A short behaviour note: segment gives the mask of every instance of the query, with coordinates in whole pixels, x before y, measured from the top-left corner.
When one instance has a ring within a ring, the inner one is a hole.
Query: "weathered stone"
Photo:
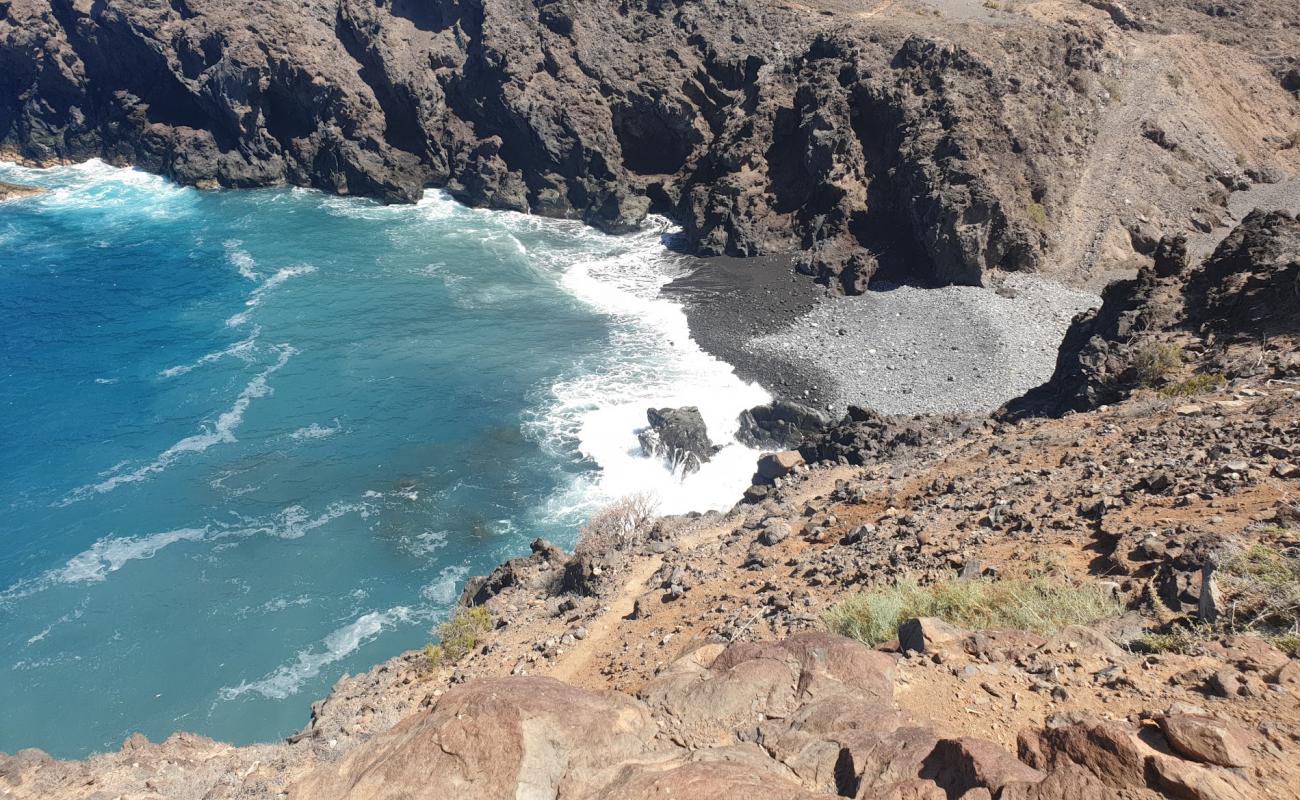
[[[1172,747],[1185,757],[1199,761],[1229,767],[1247,767],[1253,762],[1248,749],[1241,735],[1223,721],[1205,716],[1186,714],[1177,714],[1160,718],[1161,728]]]
[[[803,456],[797,451],[792,450],[762,456],[757,463],[757,476],[767,481],[786,476],[792,473],[796,468],[804,463]]]
[[[323,765],[289,789],[292,800],[403,800],[414,797],[494,800],[515,796],[580,797],[611,780],[621,761],[645,754],[658,730],[646,707],[624,695],[584,691],[545,677],[515,677],[475,681],[450,690],[431,711],[414,715],[391,730],[354,749],[337,762]]]
[[[934,652],[954,647],[966,636],[966,632],[938,618],[926,617],[907,620],[899,624],[898,635],[900,649],[904,652]]]

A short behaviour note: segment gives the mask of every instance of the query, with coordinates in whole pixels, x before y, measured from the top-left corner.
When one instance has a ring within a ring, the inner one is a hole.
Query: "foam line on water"
[[[256,262],[247,251],[243,250],[241,241],[232,239],[222,243],[225,248],[228,262],[235,267],[241,276],[248,280],[260,280],[261,274],[255,270]]]
[[[234,315],[227,319],[225,324],[229,327],[238,327],[247,323],[252,312],[265,298],[268,294],[292,278],[316,272],[316,267],[309,264],[300,264],[282,268],[266,279],[250,293],[245,302],[245,310]]]
[[[285,366],[298,351],[288,344],[281,344],[274,347],[278,354],[275,362],[258,373],[242,390],[231,407],[219,415],[215,423],[203,426],[201,432],[184,438],[167,448],[152,461],[128,473],[112,475],[99,482],[78,488],[61,501],[59,505],[67,505],[92,495],[110,492],[122,485],[147,480],[151,475],[164,471],[176,461],[187,454],[200,453],[215,445],[236,442],[234,432],[239,427],[248,408],[254,400],[272,394],[269,377]]]
[[[190,363],[171,367],[161,370],[158,374],[159,378],[167,379],[188,373],[203,366],[214,363],[228,357],[234,357],[246,362],[252,362],[257,352],[257,340],[261,332],[261,327],[255,326],[249,336],[230,345],[222,350],[207,354]]]
[[[361,615],[348,624],[336,629],[327,635],[319,646],[299,651],[294,660],[281,665],[258,680],[240,682],[237,686],[221,688],[220,693],[223,700],[233,700],[250,693],[270,699],[285,699],[298,692],[303,683],[317,676],[327,666],[341,660],[376,638],[386,630],[412,620],[414,612],[408,606],[399,606],[383,611],[373,611]]]
[[[87,549],[71,557],[63,566],[50,570],[34,579],[19,582],[0,592],[0,602],[10,602],[58,585],[102,582],[131,561],[152,558],[165,548],[177,543],[245,539],[257,536],[266,536],[283,539],[298,539],[346,515],[355,513],[365,519],[373,508],[369,503],[336,501],[328,505],[321,513],[313,515],[300,505],[290,506],[267,518],[237,517],[238,523],[210,523],[201,527],[189,527],[134,537],[103,537]]]

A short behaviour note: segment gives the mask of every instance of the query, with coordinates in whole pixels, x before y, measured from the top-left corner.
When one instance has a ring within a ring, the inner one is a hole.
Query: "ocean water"
[[[737,412],[767,397],[692,343],[682,310],[657,291],[683,268],[662,247],[667,225],[616,238],[570,223],[465,208],[435,192],[415,206],[388,206],[291,189],[200,193],[145,174],[92,163],[41,171],[0,164],[0,180],[43,185],[52,191],[0,207],[0,752],[34,746],[66,758],[114,748],[133,730],[157,740],[182,729],[237,743],[275,740],[306,724],[310,704],[340,678],[424,643],[454,602],[464,578],[519,553],[538,535],[571,547],[584,515],[628,491],[652,491],[666,512],[728,507],[748,483],[755,455],[732,440]],[[700,405],[716,441],[732,443],[702,471],[683,481],[640,454],[635,435],[648,405]]]

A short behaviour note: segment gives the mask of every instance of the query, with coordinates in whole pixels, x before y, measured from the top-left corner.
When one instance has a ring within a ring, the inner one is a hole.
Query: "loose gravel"
[[[782,329],[750,339],[744,348],[757,356],[802,367],[807,373],[828,376],[832,383],[805,397],[838,413],[851,404],[890,414],[989,412],[1050,378],[1063,336],[1075,315],[1100,304],[1099,296],[1033,275],[1007,274],[998,288],[883,286],[857,297],[827,297]]]

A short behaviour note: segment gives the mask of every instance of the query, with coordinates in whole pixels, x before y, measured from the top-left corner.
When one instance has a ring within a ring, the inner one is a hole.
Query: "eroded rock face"
[[[832,421],[822,412],[797,403],[781,400],[745,410],[740,414],[737,440],[751,447],[772,450],[783,450],[798,447],[809,437],[823,433]]]
[[[1142,382],[1160,378],[1143,364],[1154,358],[1180,360],[1227,342],[1293,334],[1300,330],[1300,297],[1293,291],[1300,274],[1300,221],[1285,212],[1254,211],[1249,214],[1202,264],[1189,271],[1158,259],[1154,268],[1143,269],[1135,279],[1115,282],[1106,288],[1100,309],[1079,316],[1067,331],[1052,379],[1004,408],[1013,416],[1087,410],[1124,399]],[[1300,362],[1291,353],[1272,353],[1251,368],[1273,370],[1281,377],[1300,371]]]
[[[1153,728],[1141,731],[1127,722],[1075,721],[1021,733],[1019,757],[996,743],[978,738],[948,736],[922,716],[899,708],[893,701],[894,657],[827,633],[804,633],[783,641],[696,645],[654,678],[635,699],[621,693],[584,691],[548,678],[518,677],[481,680],[453,688],[433,706],[316,770],[290,788],[289,798],[372,800],[494,800],[507,797],[566,800],[660,800],[665,797],[731,800],[815,800],[846,796],[866,800],[1009,798],[1021,800],[1100,800],[1166,790],[1187,797],[1245,797],[1242,777],[1219,762],[1243,763],[1249,756],[1242,738],[1224,748],[1223,724],[1207,717],[1169,716],[1166,729],[1178,746],[1171,748]]]
[[[614,777],[622,761],[651,754],[658,749],[653,741],[657,728],[645,706],[622,694],[583,691],[549,678],[516,677],[482,680],[449,692],[431,712],[414,716],[333,764],[324,765],[292,789],[289,797],[304,800],[408,798],[457,798],[469,800],[510,797],[584,798]]]
[[[843,21],[784,6],[735,0],[596,2],[501,0],[306,0],[300,3],[211,0],[76,2],[69,0],[11,0],[0,6],[0,150],[40,164],[102,156],[201,186],[304,185],[398,201],[414,201],[426,186],[441,186],[466,203],[581,219],[611,232],[632,229],[651,211],[670,215],[683,226],[687,248],[699,254],[749,255],[805,251],[806,269],[840,291],[861,292],[886,252],[922,279],[977,284],[985,270],[1034,268],[1046,244],[1027,213],[1031,187],[1049,186],[1059,165],[1018,153],[1058,151],[1090,118],[1044,114],[1052,95],[1094,82],[1103,42],[1051,26],[1028,26],[1004,49],[995,28],[954,41],[890,24],[846,30]],[[1023,93],[1022,84],[1053,88]]]

